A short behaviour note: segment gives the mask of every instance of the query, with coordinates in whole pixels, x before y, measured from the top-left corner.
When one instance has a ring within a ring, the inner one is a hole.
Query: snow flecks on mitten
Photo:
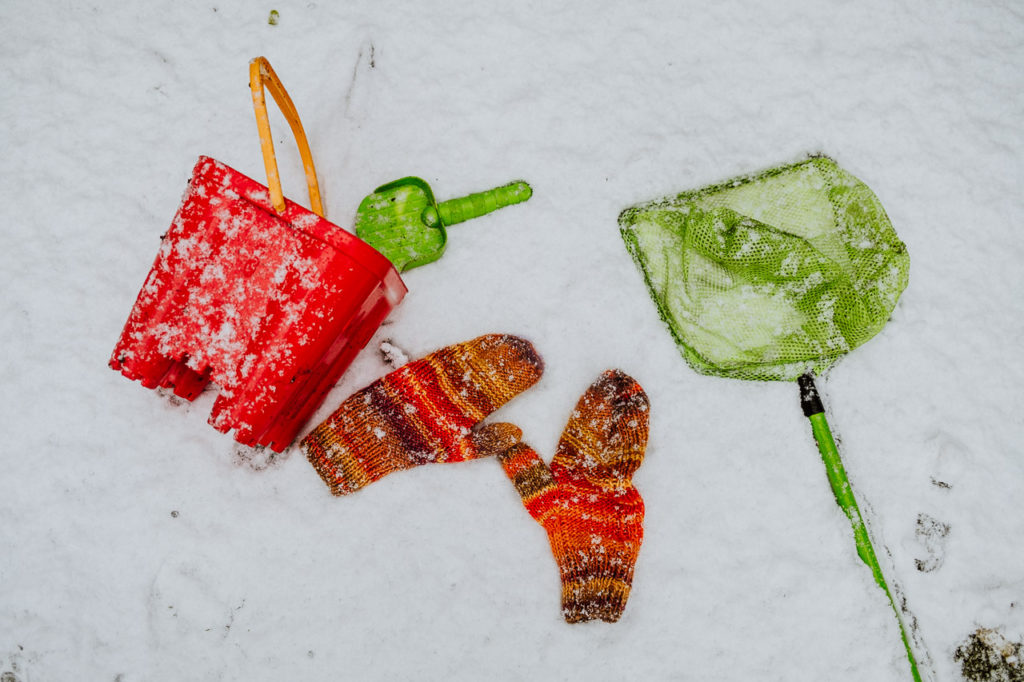
[[[491,413],[534,384],[542,374],[544,364],[531,343],[514,335],[491,334],[443,348],[421,359],[405,365],[349,397],[332,415],[304,438],[301,445],[308,458],[335,495],[350,494],[392,472],[427,463],[457,462],[492,455],[513,445],[522,436],[518,428],[510,424],[493,424],[477,430],[477,425]]]
[[[638,382],[618,370],[607,370],[580,398],[564,430],[550,468],[526,443],[518,443],[497,456],[519,493],[528,512],[546,529],[561,577],[563,615],[569,624],[599,619],[613,623],[621,617],[631,588],[634,568],[643,537],[644,503],[631,478],[643,460],[649,430],[649,401]]]

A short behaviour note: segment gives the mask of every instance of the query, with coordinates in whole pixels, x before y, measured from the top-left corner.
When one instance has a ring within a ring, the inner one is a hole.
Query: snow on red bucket
[[[293,202],[280,215],[272,208],[266,187],[212,158],[200,157],[186,193],[112,355],[109,366],[149,388],[173,388],[176,395],[191,400],[212,380],[220,389],[209,422],[220,431],[235,429],[235,439],[244,444],[269,446],[278,452],[288,446],[331,388],[407,291],[396,270],[384,256],[351,234]]]

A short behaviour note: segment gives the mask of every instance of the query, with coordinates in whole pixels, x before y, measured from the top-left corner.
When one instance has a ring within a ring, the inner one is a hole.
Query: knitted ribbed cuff
[[[331,493],[338,496],[350,494],[377,480],[380,476],[374,477],[368,472],[384,470],[385,464],[393,467],[397,464],[392,461],[369,464],[357,460],[357,450],[325,447],[325,443],[321,439],[307,436],[302,445],[309,461],[330,489]],[[381,456],[381,452],[377,450],[370,450],[367,454]]]
[[[563,614],[567,623],[576,623],[599,619],[611,623],[618,621],[624,610],[631,588],[629,584],[620,579],[606,576],[597,576],[563,584],[562,595]]]

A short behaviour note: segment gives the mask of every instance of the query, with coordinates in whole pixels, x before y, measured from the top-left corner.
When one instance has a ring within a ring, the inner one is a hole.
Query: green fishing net
[[[630,208],[619,216],[623,240],[644,276],[651,295],[688,363],[700,373],[755,380],[794,380],[806,372],[821,373],[845,353],[871,339],[884,325],[908,281],[909,256],[873,191],[829,158],[817,157]]]

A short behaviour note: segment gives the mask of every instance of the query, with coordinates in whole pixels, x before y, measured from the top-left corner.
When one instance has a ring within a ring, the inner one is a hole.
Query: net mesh
[[[817,157],[630,208],[618,218],[625,243],[644,276],[651,295],[688,363],[700,373],[756,380],[794,380],[806,371],[823,372],[845,353],[872,338],[884,325],[908,281],[909,256],[875,194],[863,183],[826,157]]]

